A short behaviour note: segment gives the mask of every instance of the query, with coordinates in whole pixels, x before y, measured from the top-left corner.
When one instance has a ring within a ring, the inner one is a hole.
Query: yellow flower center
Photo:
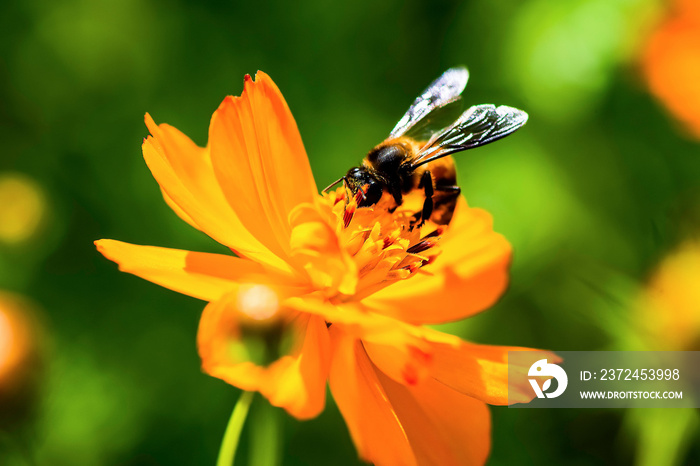
[[[392,203],[386,198],[372,207],[358,207],[359,195],[347,201],[345,189],[341,188],[320,196],[321,211],[325,213],[328,224],[335,231],[340,255],[346,258],[346,274],[354,274],[354,289],[339,289],[335,298],[341,300],[360,299],[394,282],[408,278],[433,261],[439,253],[437,245],[445,227],[428,222],[419,227],[414,214],[421,211],[422,203],[420,196],[407,196],[403,205],[392,212],[389,208]]]

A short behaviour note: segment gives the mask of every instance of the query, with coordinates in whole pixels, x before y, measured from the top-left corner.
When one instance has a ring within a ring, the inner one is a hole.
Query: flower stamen
[[[354,204],[353,204],[346,206],[344,213],[343,221],[344,223],[344,228],[348,228],[348,227],[353,219],[356,208]]]
[[[421,252],[425,251],[431,248],[437,244],[439,237],[435,238],[429,238],[426,236],[427,239],[422,240],[416,244],[408,248],[407,252],[411,254],[417,254]]]

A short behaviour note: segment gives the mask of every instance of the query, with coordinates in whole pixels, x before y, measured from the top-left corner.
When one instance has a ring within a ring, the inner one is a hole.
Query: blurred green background
[[[182,130],[201,145],[205,144],[209,118],[225,95],[241,93],[244,74],[264,70],[276,81],[294,112],[320,188],[337,178],[385,136],[418,93],[448,67],[466,63],[472,74],[465,96],[466,104],[493,103],[516,106],[531,113],[528,125],[511,138],[457,157],[460,184],[470,204],[492,212],[496,228],[514,244],[511,288],[497,306],[473,319],[448,326],[449,330],[477,342],[569,350],[646,349],[635,333],[634,303],[654,267],[679,241],[695,234],[700,211],[700,147],[648,91],[639,65],[647,38],[665,17],[667,5],[655,0],[501,0],[410,2],[256,2],[165,0],[4,0],[0,6],[0,187],[0,213],[20,225],[0,240],[0,290],[11,293],[29,322],[30,371],[15,394],[0,397],[0,465],[212,465],[238,390],[201,373],[194,340],[203,303],[122,273],[95,251],[92,240],[105,238],[184,249],[220,252],[222,247],[180,221],[167,207],[141,156],[145,112]],[[494,407],[492,464],[649,464],[654,454],[670,463],[700,464],[696,411],[511,410]],[[324,414],[308,423],[285,419],[283,465],[359,464],[338,409],[330,399]],[[245,456],[250,436],[246,430],[241,449]]]

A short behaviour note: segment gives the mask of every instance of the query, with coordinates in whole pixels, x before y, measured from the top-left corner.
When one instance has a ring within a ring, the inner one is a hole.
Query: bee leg
[[[393,184],[390,184],[388,187],[390,193],[394,199],[395,205],[387,210],[389,213],[393,214],[398,207],[402,205],[403,201],[403,198],[401,190],[401,185],[397,183]]]
[[[434,201],[434,209],[432,221],[440,225],[446,225],[450,223],[460,194],[461,194],[461,188],[455,185],[437,185],[435,188],[436,193]]]
[[[418,188],[424,190],[425,194],[425,199],[422,211],[420,214],[420,223],[416,226],[422,227],[426,220],[430,218],[432,214],[434,206],[432,195],[434,194],[433,182],[430,170],[423,171]]]
[[[403,204],[403,198],[401,190],[401,185],[397,183],[395,184],[390,185],[389,189],[391,194],[394,199],[395,203],[397,207]]]

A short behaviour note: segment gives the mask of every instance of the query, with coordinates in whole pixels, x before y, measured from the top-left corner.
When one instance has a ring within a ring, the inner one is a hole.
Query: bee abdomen
[[[447,225],[451,222],[460,192],[458,189],[456,192],[438,192],[433,196],[434,208],[433,212],[431,216],[431,221],[439,225]]]
[[[434,161],[428,164],[426,168],[430,170],[434,183],[434,192],[433,199],[434,207],[430,219],[435,223],[441,225],[446,225],[450,223],[455,210],[458,198],[461,191],[456,185],[456,168],[453,159],[449,156]]]

